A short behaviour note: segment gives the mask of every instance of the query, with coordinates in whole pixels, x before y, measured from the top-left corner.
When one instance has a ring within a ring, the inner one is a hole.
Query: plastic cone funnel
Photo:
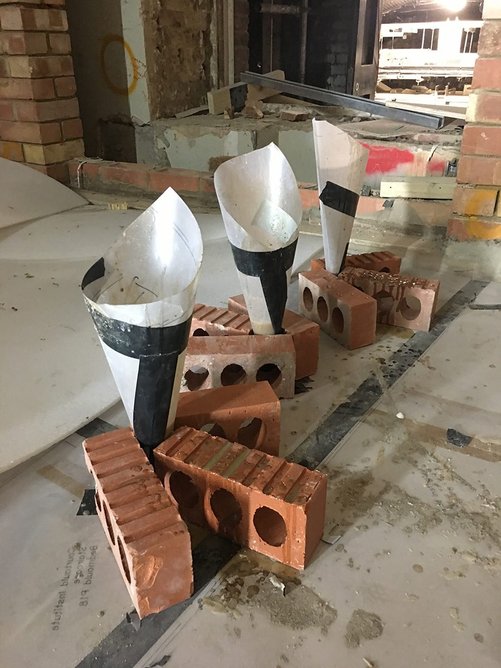
[[[191,211],[174,190],[169,189],[124,231],[120,239],[87,271],[82,282],[83,294],[136,437],[148,454],[163,440],[172,427],[175,416],[203,249],[199,227]]]
[[[326,267],[329,272],[336,274],[342,270],[348,248],[369,153],[362,145],[347,134],[327,121],[313,120],[313,132],[317,170],[317,177],[320,196],[320,209]]]
[[[282,325],[298,235],[298,225],[302,216],[302,208],[296,180],[293,172],[284,155],[273,143],[266,147],[225,162],[215,171],[214,182],[227,234],[232,250],[253,330],[257,334],[278,334],[283,332]]]

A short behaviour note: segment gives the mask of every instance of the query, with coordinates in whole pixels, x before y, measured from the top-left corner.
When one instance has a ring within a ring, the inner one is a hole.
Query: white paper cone
[[[320,210],[326,267],[329,272],[336,274],[342,270],[351,235],[359,197],[362,186],[369,153],[360,143],[338,128],[327,121],[313,120],[313,132],[317,170],[317,176],[320,199]]]
[[[120,239],[87,272],[82,282],[83,293],[136,438],[148,452],[161,442],[172,427],[175,417],[182,373],[203,250],[199,227],[191,211],[173,189],[169,189],[124,231]]]
[[[232,250],[253,330],[257,334],[277,334],[282,332],[282,323],[298,235],[298,225],[302,216],[302,208],[296,180],[293,172],[284,155],[273,143],[266,147],[235,158],[222,164],[215,172],[214,182],[227,234]]]

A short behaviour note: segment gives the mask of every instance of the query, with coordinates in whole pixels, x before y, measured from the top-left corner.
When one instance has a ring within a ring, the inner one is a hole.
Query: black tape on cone
[[[186,321],[175,325],[162,327],[143,327],[108,317],[90,306],[89,310],[100,338],[111,349],[125,356],[139,360],[139,365],[133,413],[133,429],[137,439],[148,453],[164,440],[169,410],[173,392],[177,364],[179,356],[187,347],[191,322],[191,317]],[[104,261],[100,260],[87,273],[82,282],[82,289],[104,275]]]
[[[286,305],[288,293],[287,271],[292,267],[295,255],[297,243],[297,239],[287,247],[273,251],[247,251],[239,248],[230,243],[236,266],[239,272],[245,275],[259,278],[262,288],[274,333],[279,334],[283,333],[282,323]]]
[[[319,197],[320,201],[326,206],[339,212],[347,215],[353,218],[356,214],[359,198],[358,194],[332,182],[327,181],[326,185]]]

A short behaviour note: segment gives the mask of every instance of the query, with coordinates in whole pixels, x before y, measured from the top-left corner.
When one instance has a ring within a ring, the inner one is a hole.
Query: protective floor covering
[[[19,163],[0,158],[0,228],[40,218],[75,208],[83,205],[87,202],[79,195],[60,183],[31,168]]]
[[[500,311],[470,311],[466,305],[446,326],[395,384],[385,385],[389,365],[399,364],[400,350],[418,340],[408,330],[380,327],[375,345],[350,353],[322,334],[320,367],[307,392],[282,403],[282,454],[294,457],[300,444],[320,438],[319,424],[343,403],[339,423],[359,410],[357,390],[369,376],[381,384],[381,396],[339,443],[332,437],[336,450],[320,465],[329,475],[329,496],[325,538],[306,573],[300,574],[243,550],[185,606],[145,621],[137,632],[123,617],[132,607],[97,518],[89,513],[92,481],[83,464],[80,436],[74,435],[23,466],[4,475],[0,489],[0,560],[9,566],[0,573],[0,587],[8,604],[0,609],[1,665],[37,665],[43,668],[142,666],[261,666],[282,667],[323,666],[399,668],[403,665],[498,666],[501,649],[499,642],[499,605],[494,581],[501,565],[499,462],[499,415],[493,402],[498,391],[495,372],[501,364],[498,342]],[[219,217],[199,217],[207,246],[198,300],[221,305],[238,289]],[[422,257],[420,267],[410,252],[415,270],[442,278],[441,305],[470,285],[467,275],[447,272],[433,253]],[[193,542],[205,565],[227,561],[220,544],[204,549],[205,535],[196,531]],[[297,266],[319,251],[321,240],[316,237],[301,237]],[[500,304],[501,287],[490,285],[481,294],[478,302]],[[123,412],[117,406],[103,416],[109,423],[125,424]],[[290,306],[296,304],[297,283],[292,284]],[[200,557],[196,574],[200,583]]]

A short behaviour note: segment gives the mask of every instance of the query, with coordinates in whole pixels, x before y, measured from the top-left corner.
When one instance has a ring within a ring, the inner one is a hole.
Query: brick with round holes
[[[181,391],[189,391],[268,380],[279,398],[289,398],[294,397],[296,360],[292,337],[288,335],[262,336],[239,336],[199,336],[190,338],[185,361]]]
[[[84,440],[83,445],[86,464],[95,481],[96,493],[96,509],[130,596],[140,618],[163,610],[190,597],[193,592],[193,579],[190,537],[187,528],[170,496],[166,492],[130,429],[121,429]]]
[[[394,274],[400,273],[401,265],[401,258],[388,251],[375,252],[351,255],[347,255],[345,263],[345,268],[351,267],[355,267]],[[324,258],[310,260],[310,271],[317,271],[326,270],[325,262]]]
[[[252,329],[252,325],[247,315],[236,313],[232,311],[202,304],[197,304],[194,308],[191,327],[191,335],[200,336],[209,335],[213,336],[244,335],[249,335]]]
[[[279,455],[280,435],[280,401],[268,382],[264,381],[258,383],[229,386],[191,392],[181,393],[176,414],[175,427],[187,426],[200,429],[208,425],[213,425],[209,433],[273,455]]]
[[[312,376],[317,372],[319,356],[320,329],[318,325],[296,313],[290,310],[286,310],[284,314],[283,327],[292,337],[296,353],[296,379],[300,379]],[[228,309],[234,312],[246,315],[247,311],[245,300],[243,294],[238,296],[230,297],[228,301]]]
[[[319,324],[323,331],[349,349],[354,349],[369,345],[375,341],[377,304],[375,300],[325,270],[316,272],[303,272],[299,274],[299,303],[300,311],[308,318]]]
[[[167,489],[179,503],[179,511],[185,520],[204,526],[243,545],[297,569],[304,569],[311,559],[323,533],[326,501],[326,476],[318,471],[311,471],[299,465],[184,426],[154,450],[156,469]]]
[[[377,320],[381,323],[409,328],[414,331],[429,331],[436,308],[440,284],[439,281],[397,274],[395,275],[356,268],[351,268],[343,271],[338,277],[377,300],[378,308]]]

